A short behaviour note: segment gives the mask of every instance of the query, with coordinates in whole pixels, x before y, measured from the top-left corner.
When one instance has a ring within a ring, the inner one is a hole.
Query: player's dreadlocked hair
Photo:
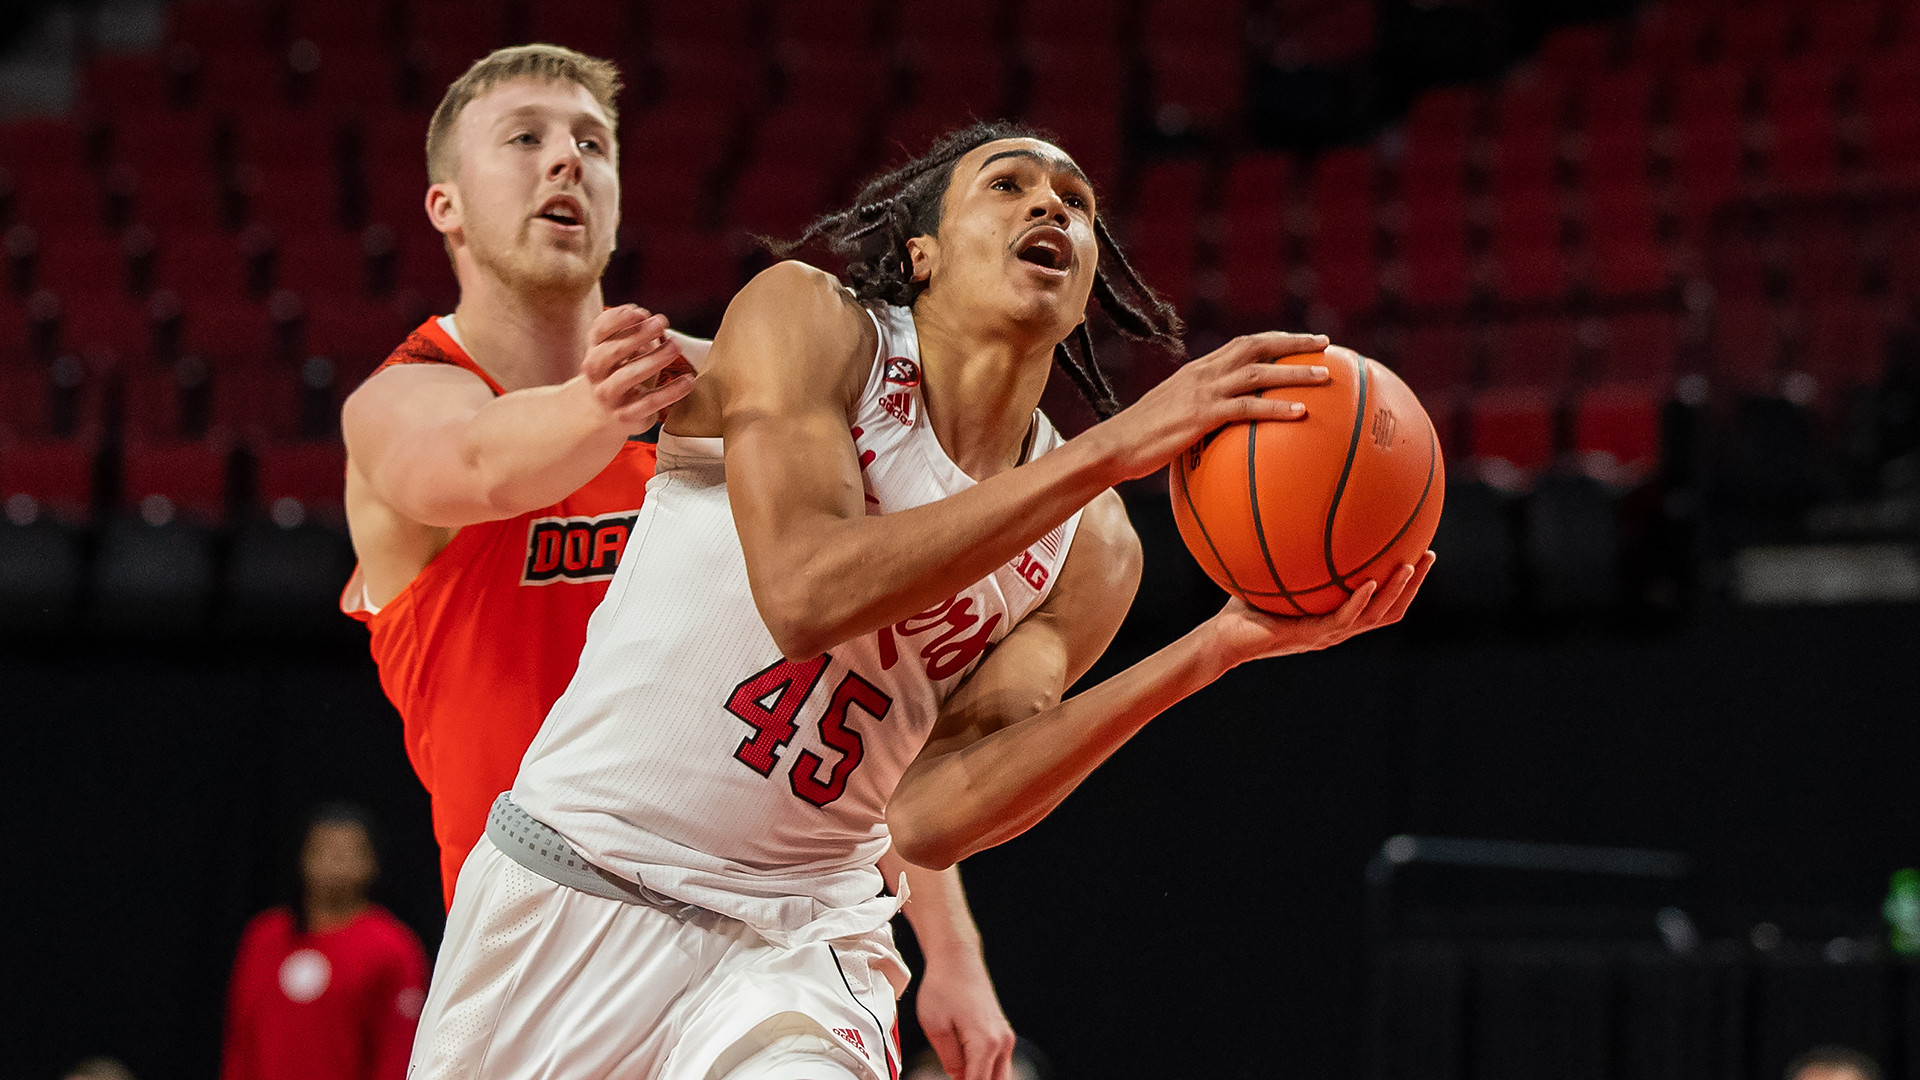
[[[869,181],[857,195],[854,207],[818,218],[796,241],[769,245],[782,256],[818,240],[847,260],[842,278],[860,301],[910,306],[927,283],[915,281],[907,241],[916,236],[936,234],[943,214],[945,194],[956,160],[985,143],[1024,137],[1057,143],[1049,134],[1003,121],[975,123],[938,139],[926,154]],[[1099,253],[1091,294],[1118,330],[1134,339],[1154,341],[1177,356],[1184,355],[1183,324],[1173,308],[1140,279],[1100,217],[1093,222]],[[1073,380],[1096,414],[1105,419],[1121,408],[1109,382],[1098,365],[1087,326],[1083,322],[1055,350],[1055,360]]]

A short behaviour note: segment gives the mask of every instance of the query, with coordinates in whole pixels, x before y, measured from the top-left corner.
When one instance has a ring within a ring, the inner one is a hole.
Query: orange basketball
[[[1172,462],[1170,482],[1174,514],[1183,539],[1203,568],[1221,586],[1259,609],[1278,615],[1322,614],[1336,609],[1367,579],[1385,582],[1401,564],[1414,564],[1431,543],[1442,509],[1445,468],[1432,423],[1413,393],[1390,369],[1337,346],[1318,356],[1288,357],[1286,363],[1325,363],[1332,377],[1326,385],[1268,390],[1262,396],[1303,402],[1308,412],[1302,421],[1234,423],[1218,430]]]

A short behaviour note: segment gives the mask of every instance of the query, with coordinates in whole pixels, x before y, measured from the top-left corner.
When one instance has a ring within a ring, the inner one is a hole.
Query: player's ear
[[[444,234],[458,231],[463,225],[463,213],[457,189],[451,183],[444,182],[431,185],[427,190],[425,198],[425,208],[430,221],[436,230]]]
[[[929,280],[938,261],[939,247],[937,239],[931,236],[925,235],[908,239],[907,247],[912,267],[912,281],[923,282]]]

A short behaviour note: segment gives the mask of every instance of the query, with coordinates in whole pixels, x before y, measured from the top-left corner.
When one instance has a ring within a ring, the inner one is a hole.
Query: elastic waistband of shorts
[[[603,869],[581,856],[560,834],[515,804],[505,791],[498,796],[489,812],[486,835],[505,855],[528,870],[562,886],[602,898],[655,908],[686,922],[712,914],[705,909],[667,897],[637,882],[629,882]]]

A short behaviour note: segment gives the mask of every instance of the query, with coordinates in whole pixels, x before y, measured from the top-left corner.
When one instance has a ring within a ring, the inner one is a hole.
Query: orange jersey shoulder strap
[[[441,325],[438,317],[429,317],[375,370],[374,374],[389,367],[404,364],[432,363],[447,364],[468,370],[480,378],[497,397],[507,392],[499,383],[475,362]]]

